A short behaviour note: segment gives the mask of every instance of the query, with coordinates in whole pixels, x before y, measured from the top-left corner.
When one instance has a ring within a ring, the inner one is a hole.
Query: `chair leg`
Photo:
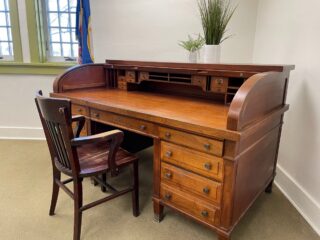
[[[61,178],[61,172],[56,169],[53,169],[53,182],[52,195],[50,207],[49,214],[50,216],[54,215],[55,210],[58,197],[59,191],[59,187],[55,181],[55,179],[60,180]]]
[[[107,178],[107,174],[105,173],[104,172],[101,176],[102,181],[105,183],[106,183]],[[106,187],[102,185],[101,187],[101,191],[104,192],[108,191],[107,190]]]
[[[80,240],[81,230],[82,215],[82,211],[79,209],[82,207],[83,201],[82,183],[82,179],[77,179],[75,180],[74,181],[74,235],[73,240]]]
[[[139,216],[140,212],[139,207],[139,180],[138,161],[135,161],[133,164],[133,178],[134,184],[133,182],[132,200],[133,214],[135,217]]]
[[[93,184],[95,186],[99,185],[98,184],[98,182],[92,177],[89,179],[91,180],[91,184]]]

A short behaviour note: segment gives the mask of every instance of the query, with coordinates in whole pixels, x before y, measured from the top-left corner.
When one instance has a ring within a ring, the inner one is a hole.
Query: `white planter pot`
[[[218,63],[220,62],[220,58],[221,46],[219,45],[204,45],[204,62],[207,63]]]
[[[198,57],[198,51],[193,51],[195,52],[189,52],[189,57],[188,55],[189,59],[189,62],[192,63],[197,63]]]

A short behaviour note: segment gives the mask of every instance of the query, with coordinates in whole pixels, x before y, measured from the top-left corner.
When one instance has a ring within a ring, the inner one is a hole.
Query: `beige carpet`
[[[48,213],[51,194],[51,169],[48,150],[45,141],[27,141],[1,140],[0,145],[0,240],[20,240],[72,239],[73,221],[73,202],[64,192],[60,190],[55,216],[50,217]],[[152,148],[138,154],[141,158],[140,171],[140,197],[141,215],[137,218],[133,218],[131,210],[131,199],[129,194],[84,212],[82,230],[82,239],[92,240],[97,239],[122,240],[169,240],[173,239],[194,240],[198,239],[205,240],[212,240],[216,239],[215,233],[204,227],[176,213],[165,210],[166,216],[160,224],[153,221],[153,215],[151,198],[152,190]],[[275,189],[272,195],[263,194],[242,220],[235,230],[232,236],[232,240],[313,240],[320,239],[301,216],[279,191]],[[88,179],[84,183],[84,190],[85,202],[96,199],[104,195],[98,188],[91,185]],[[130,175],[129,171],[125,175],[125,181],[117,181],[121,185],[125,184]]]

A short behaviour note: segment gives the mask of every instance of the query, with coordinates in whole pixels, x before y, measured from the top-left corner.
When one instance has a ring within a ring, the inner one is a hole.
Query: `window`
[[[0,74],[48,74],[61,74],[66,68],[76,65],[74,61],[66,62],[64,56],[71,58],[77,56],[77,51],[73,50],[78,48],[72,45],[76,44],[74,35],[75,29],[75,16],[77,0],[59,0],[55,1],[49,0],[0,0]],[[47,18],[50,12],[55,13],[59,22],[57,26],[47,24]],[[29,53],[24,59],[23,54],[21,40],[28,39],[29,45]],[[20,33],[19,14],[24,18],[26,13],[27,22],[21,26],[26,27],[26,31]],[[51,29],[58,29],[59,39],[57,42],[48,40],[53,40],[54,36],[52,37],[48,34]],[[54,43],[59,44],[60,53],[51,54],[55,52]],[[69,24],[62,22],[61,17],[64,17],[67,12]],[[59,36],[69,31],[70,36],[67,40],[65,36]],[[68,52],[63,49],[67,48],[66,44],[74,48]],[[18,10],[18,3],[25,5],[21,8],[26,12]],[[56,8],[54,5],[56,2]]]
[[[13,44],[11,28],[10,12],[9,5],[9,0],[0,0],[0,60],[13,60],[14,54],[13,48]]]
[[[71,61],[75,61],[78,56],[78,45],[75,32],[76,28],[76,12],[77,0],[44,0],[43,5],[45,9],[46,14],[45,19],[46,26],[44,30],[44,33],[46,37],[46,50],[47,60],[52,62]]]

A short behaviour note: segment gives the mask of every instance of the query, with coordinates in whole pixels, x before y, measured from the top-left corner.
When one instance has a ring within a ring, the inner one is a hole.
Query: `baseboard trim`
[[[18,127],[4,126],[0,126],[0,139],[12,139],[31,140],[44,140],[45,138],[43,130],[41,127]]]
[[[290,175],[282,166],[278,164],[277,169],[277,175],[275,180],[275,184],[291,203],[310,225],[320,237],[320,205],[309,193],[305,191],[303,187],[293,179]]]

